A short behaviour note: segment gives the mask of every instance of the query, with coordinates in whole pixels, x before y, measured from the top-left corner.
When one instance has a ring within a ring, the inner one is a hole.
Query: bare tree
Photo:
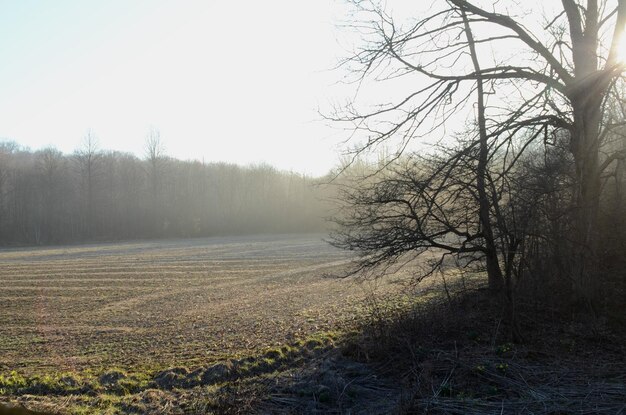
[[[10,168],[11,156],[15,153],[19,146],[14,142],[0,142],[0,235],[6,232],[9,225],[8,222],[8,213],[10,196],[9,191]]]
[[[150,186],[151,204],[150,209],[154,228],[158,233],[163,225],[163,209],[164,205],[161,199],[161,193],[163,182],[163,171],[165,159],[165,151],[159,130],[155,128],[151,128],[147,135],[145,143],[145,156],[148,163],[148,168],[147,173]]]
[[[165,148],[161,138],[160,131],[155,128],[151,128],[146,137],[145,146],[145,155],[146,159],[150,162],[151,166],[156,169],[159,162],[164,158],[165,154]]]
[[[37,169],[39,174],[38,187],[37,192],[39,197],[38,210],[38,219],[37,228],[40,234],[40,242],[49,242],[54,241],[54,238],[61,234],[62,229],[65,224],[63,212],[65,206],[65,202],[62,197],[67,191],[63,186],[67,181],[64,176],[66,176],[65,166],[66,162],[61,152],[54,148],[47,148],[37,153]]]
[[[353,1],[362,21],[354,26],[365,35],[364,46],[344,63],[364,89],[370,80],[396,82],[403,77],[418,86],[389,104],[380,104],[369,110],[356,101],[330,118],[346,123],[364,134],[365,140],[352,151],[355,156],[396,139],[398,144],[397,158],[411,140],[447,129],[458,112],[478,101],[478,140],[467,140],[459,153],[478,151],[475,175],[479,202],[480,236],[488,253],[492,252],[489,225],[497,223],[497,196],[501,191],[491,191],[490,199],[482,189],[494,186],[485,177],[507,182],[506,175],[514,170],[516,162],[537,142],[551,143],[557,137],[566,136],[575,174],[573,185],[575,219],[567,236],[572,242],[572,259],[576,266],[571,278],[578,293],[586,298],[591,294],[595,278],[592,264],[598,251],[598,212],[603,172],[624,154],[614,153],[601,160],[602,143],[624,120],[608,117],[612,86],[618,81],[624,66],[619,57],[619,46],[626,21],[626,1],[565,0],[538,24],[536,13],[530,14],[515,2],[486,4],[463,0],[434,1],[431,14],[401,25],[378,3],[371,1]],[[492,257],[490,276],[495,287],[498,278]],[[477,57],[480,53],[484,62],[479,64]],[[486,164],[491,166],[491,174],[486,171]]]
[[[85,211],[83,216],[85,221],[84,227],[90,236],[94,231],[94,213],[95,205],[94,200],[96,179],[99,171],[102,155],[99,148],[99,142],[93,131],[89,130],[84,137],[80,148],[74,152],[74,156],[77,163],[82,174],[83,180],[83,185],[86,195],[86,204]]]

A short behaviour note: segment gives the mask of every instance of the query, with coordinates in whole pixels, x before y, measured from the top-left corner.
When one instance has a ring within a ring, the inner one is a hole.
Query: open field
[[[526,305],[519,316],[527,341],[511,344],[506,322],[501,317],[501,304],[485,290],[484,275],[447,270],[446,285],[439,276],[410,287],[405,285],[410,270],[370,283],[334,278],[349,266],[350,256],[323,243],[321,235],[281,235],[156,241],[45,248],[0,250],[0,302],[0,415],[17,405],[51,414],[119,414],[142,413],[182,414],[313,413],[485,413],[624,413],[624,330],[605,321],[578,321]]]
[[[287,235],[155,241],[42,248],[7,249],[0,251],[0,305],[0,373],[15,370],[27,374],[67,371],[104,370],[110,367],[155,369],[179,365],[192,366],[291,342],[315,332],[335,328],[348,320],[353,309],[368,292],[362,285],[350,280],[333,278],[350,260],[345,254],[322,241],[322,235]]]

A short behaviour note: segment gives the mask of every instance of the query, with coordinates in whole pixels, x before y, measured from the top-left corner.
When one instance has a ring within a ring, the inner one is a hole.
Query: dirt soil
[[[228,357],[246,355],[268,347],[291,343],[312,333],[333,329],[350,323],[354,311],[371,290],[371,286],[332,277],[341,273],[350,260],[344,252],[334,249],[322,240],[322,235],[282,235],[278,236],[229,237],[38,248],[6,249],[0,251],[0,374],[15,370],[25,375],[107,369],[113,367],[128,369],[202,365]],[[378,290],[394,289],[399,277],[386,280]]]

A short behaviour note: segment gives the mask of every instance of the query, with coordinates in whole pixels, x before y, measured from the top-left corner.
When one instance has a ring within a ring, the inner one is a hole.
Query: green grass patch
[[[161,394],[176,393],[187,393],[201,387],[205,394],[210,394],[205,403],[222,407],[229,398],[227,391],[233,388],[238,389],[241,382],[252,383],[277,371],[286,370],[299,364],[313,355],[323,353],[333,347],[343,335],[338,332],[325,332],[313,334],[293,343],[266,349],[260,354],[245,356],[238,355],[192,370],[185,368],[140,367],[128,370],[116,367],[102,368],[92,368],[76,373],[65,372],[41,374],[27,376],[14,371],[0,375],[0,394],[8,397],[29,394],[53,400],[72,395],[72,402],[63,410],[73,414],[113,414],[133,412],[141,413],[145,408],[144,401],[165,399]]]

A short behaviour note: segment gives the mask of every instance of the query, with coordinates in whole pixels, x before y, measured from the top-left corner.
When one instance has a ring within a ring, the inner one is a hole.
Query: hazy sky
[[[0,0],[0,139],[10,139],[35,149],[52,145],[67,153],[78,147],[87,130],[92,128],[102,148],[133,152],[142,157],[145,137],[151,126],[159,129],[168,155],[184,159],[199,159],[240,163],[266,162],[281,168],[313,174],[323,174],[337,162],[336,144],[340,134],[318,121],[317,108],[327,103],[339,74],[328,71],[344,53],[336,39],[338,32],[335,26],[342,12],[339,2],[328,0],[301,1],[277,0],[239,2],[203,0]]]

